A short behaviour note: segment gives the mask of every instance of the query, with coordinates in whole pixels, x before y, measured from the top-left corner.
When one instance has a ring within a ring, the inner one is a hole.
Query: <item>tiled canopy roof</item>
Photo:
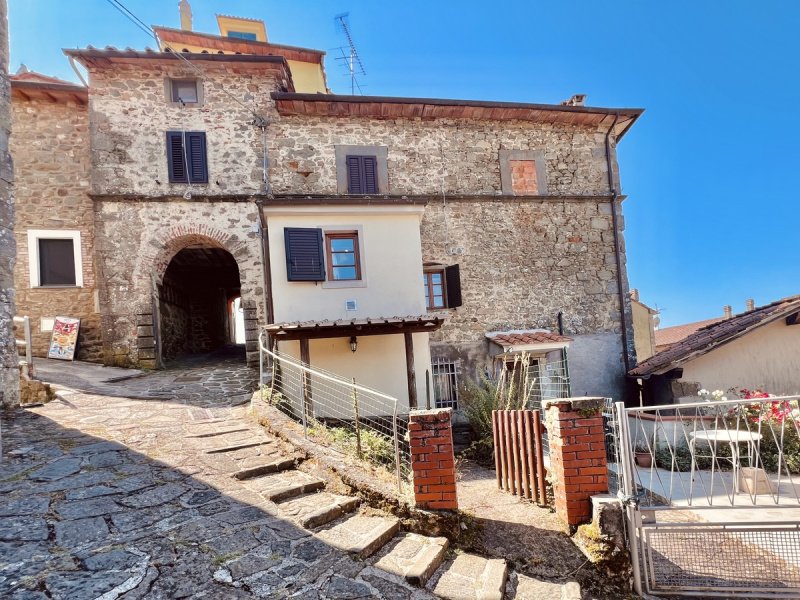
[[[572,341],[572,338],[544,331],[525,331],[518,332],[491,334],[487,336],[491,341],[503,347],[509,347],[538,344],[559,343],[564,343]]]
[[[722,321],[723,317],[710,319],[659,329],[655,331],[655,340],[656,348],[660,350],[684,339],[688,336],[694,333],[701,328]]]
[[[738,338],[754,329],[774,321],[800,312],[800,295],[795,295],[740,314],[735,315],[731,318],[718,321],[702,327],[687,337],[644,361],[628,372],[630,376],[640,377],[665,372],[695,357],[706,353],[721,345]]]
[[[389,317],[371,317],[347,319],[279,323],[267,325],[264,329],[275,339],[306,339],[341,337],[368,335],[384,335],[396,333],[429,332],[438,330],[446,319],[448,315],[428,313],[424,315]]]

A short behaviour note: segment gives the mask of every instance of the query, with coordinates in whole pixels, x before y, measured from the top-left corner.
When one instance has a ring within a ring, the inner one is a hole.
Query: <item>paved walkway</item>
[[[35,376],[57,387],[118,397],[149,399],[162,399],[198,405],[212,405],[221,401],[236,403],[245,403],[257,386],[258,369],[246,366],[244,350],[242,346],[227,346],[211,353],[191,355],[170,363],[166,369],[150,371],[109,367],[87,362],[71,362],[48,359],[34,359]]]
[[[4,454],[0,474],[0,596],[11,600],[70,599],[252,598],[256,597],[318,599],[374,598],[425,599],[433,596],[336,548],[319,533],[302,528],[272,501],[231,474],[283,459],[277,443],[244,418],[245,407],[234,407],[214,394],[196,398],[193,391],[175,401],[131,399],[74,393],[40,407],[16,410],[3,416]],[[228,444],[224,452],[212,452]]]

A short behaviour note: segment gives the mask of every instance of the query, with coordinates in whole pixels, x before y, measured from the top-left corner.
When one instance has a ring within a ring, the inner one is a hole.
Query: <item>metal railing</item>
[[[26,365],[27,375],[33,376],[32,338],[31,329],[31,321],[29,316],[14,316],[13,321],[15,325],[19,325],[22,331],[23,338],[15,338],[15,342],[18,352],[22,347],[24,350],[24,359]],[[20,351],[20,357],[22,360],[23,354]]]
[[[265,344],[264,332],[259,337],[260,388],[262,401],[267,402],[302,425],[305,436],[315,441],[332,447],[392,473],[400,490],[411,474],[410,455],[408,437],[408,415],[398,414],[398,399],[319,368],[313,368],[288,354],[268,349]]]
[[[778,505],[800,507],[800,395],[764,398],[698,402],[664,406],[626,408],[625,412],[636,467],[631,474],[635,479],[634,483],[643,491],[642,502],[651,507],[666,506],[684,506],[694,508],[774,508]]]

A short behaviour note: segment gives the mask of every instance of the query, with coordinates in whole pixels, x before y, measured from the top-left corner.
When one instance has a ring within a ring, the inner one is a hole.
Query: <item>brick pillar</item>
[[[418,508],[434,510],[457,510],[456,481],[451,419],[452,408],[410,412],[409,421],[409,434],[415,503]]]
[[[592,520],[592,506],[590,498],[594,495],[608,493],[608,479],[604,429],[601,412],[604,405],[603,398],[572,398],[545,401],[545,422],[548,430],[550,451],[550,478],[553,486],[557,515],[571,527]]]

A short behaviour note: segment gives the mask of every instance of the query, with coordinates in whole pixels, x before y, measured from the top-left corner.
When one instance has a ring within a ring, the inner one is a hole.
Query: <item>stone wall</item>
[[[92,129],[92,191],[97,194],[134,194],[142,196],[183,196],[188,184],[169,184],[165,133],[170,130],[201,131],[206,133],[209,180],[208,184],[191,184],[193,195],[225,196],[257,193],[262,187],[263,142],[261,130],[254,125],[254,116],[248,109],[268,115],[271,104],[269,94],[278,84],[275,65],[258,63],[254,66],[214,63],[197,63],[207,75],[202,82],[203,103],[199,106],[180,106],[167,100],[166,78],[197,78],[197,72],[177,61],[167,61],[149,65],[142,60],[141,64],[114,64],[108,68],[90,68],[90,105]],[[226,92],[237,98],[244,106],[236,103]]]
[[[604,135],[588,128],[515,121],[391,119],[387,120],[350,118],[281,116],[270,128],[271,181],[274,193],[306,194],[336,194],[335,145],[371,145],[388,147],[389,194],[440,194],[443,190],[450,194],[501,194],[501,185],[499,154],[501,149],[543,151],[546,164],[547,190],[554,195],[608,194],[607,170],[604,151]]]
[[[9,151],[9,138],[11,131],[11,103],[9,82],[7,77],[8,57],[8,29],[6,0],[0,0],[0,407],[16,406],[19,402],[19,385],[18,356],[14,341],[13,326],[13,317],[16,311],[15,306],[13,273],[16,254],[14,235],[13,165]]]
[[[89,196],[89,124],[87,107],[72,101],[28,100],[15,96],[13,102],[13,116],[16,135],[11,142],[17,170],[17,220],[15,230],[19,256],[15,272],[17,287],[17,312],[32,317],[33,350],[35,356],[46,356],[51,332],[41,330],[40,317],[70,316],[81,319],[77,359],[99,361],[102,357],[102,345],[100,337],[100,320],[95,301],[94,230],[93,202]],[[32,229],[57,230],[79,230],[81,238],[83,286],[70,288],[35,288],[31,286],[29,271],[29,253],[27,232]]]
[[[186,247],[210,247],[223,248],[232,254],[239,268],[242,302],[248,319],[265,323],[261,235],[253,229],[258,222],[258,209],[253,202],[220,201],[213,203],[177,200],[161,202],[125,198],[118,201],[97,201],[96,206],[96,251],[99,263],[103,265],[100,293],[104,346],[104,360],[108,365],[156,367],[153,332],[158,325],[154,305],[154,286],[160,283],[173,256]],[[250,327],[247,332],[248,361],[257,361],[257,329]]]
[[[441,330],[431,335],[433,356],[460,360],[466,372],[483,368],[488,357],[489,344],[484,335],[490,331],[539,328],[558,332],[558,313],[562,312],[565,334],[574,339],[570,352],[570,373],[579,393],[608,394],[620,398],[623,373],[621,331],[610,201],[596,198],[580,200],[554,199],[543,200],[479,199],[471,201],[433,201],[427,205],[421,227],[423,261],[460,265],[463,306],[449,310],[449,318]]]

